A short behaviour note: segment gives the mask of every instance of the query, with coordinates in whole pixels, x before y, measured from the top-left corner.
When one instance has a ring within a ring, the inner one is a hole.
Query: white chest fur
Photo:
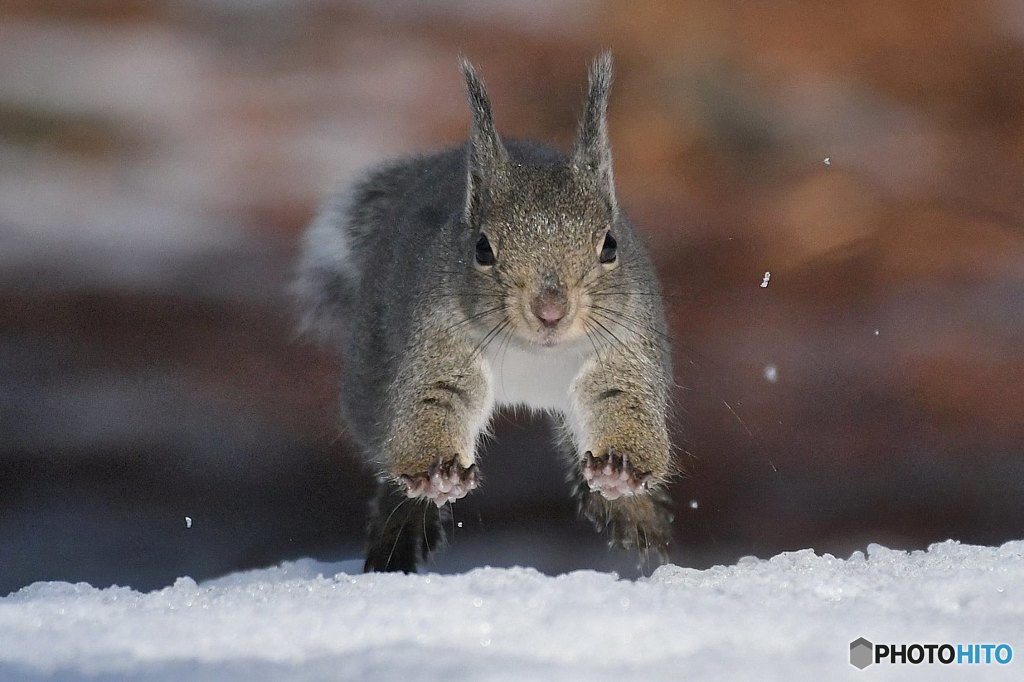
[[[508,345],[490,344],[484,353],[491,374],[493,395],[496,406],[509,406],[522,405],[533,409],[566,412],[570,405],[569,390],[587,358],[583,348],[576,344],[548,349],[539,347],[529,349]]]

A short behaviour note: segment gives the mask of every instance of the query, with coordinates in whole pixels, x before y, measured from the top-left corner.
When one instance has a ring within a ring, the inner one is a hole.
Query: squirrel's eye
[[[605,234],[605,236],[599,258],[599,261],[604,264],[612,263],[617,259],[617,242],[610,232]]]
[[[475,248],[475,256],[477,264],[483,266],[493,266],[496,261],[495,256],[488,239],[485,235],[481,233]]]

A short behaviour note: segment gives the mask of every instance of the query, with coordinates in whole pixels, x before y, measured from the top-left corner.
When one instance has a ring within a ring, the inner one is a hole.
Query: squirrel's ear
[[[473,66],[464,56],[460,56],[460,67],[464,77],[472,116],[467,165],[468,173],[465,215],[467,222],[472,223],[480,208],[484,192],[492,187],[500,169],[507,161],[507,153],[497,133],[493,119],[490,101],[484,85]]]
[[[584,112],[579,124],[572,161],[579,171],[592,177],[606,195],[613,211],[617,210],[612,169],[612,156],[607,127],[607,109],[609,93],[612,81],[612,58],[610,52],[604,51],[593,61],[589,73],[589,86]]]

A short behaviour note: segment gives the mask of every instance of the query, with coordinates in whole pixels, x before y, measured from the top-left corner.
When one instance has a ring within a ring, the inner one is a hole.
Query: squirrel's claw
[[[454,459],[446,461],[441,457],[424,473],[412,476],[403,474],[398,476],[398,480],[406,486],[406,493],[409,498],[426,498],[432,501],[439,507],[463,497],[479,485],[478,469],[475,462],[468,467],[463,467]]]
[[[619,455],[610,447],[606,455],[596,457],[589,450],[584,454],[582,462],[582,474],[591,491],[600,493],[605,499],[612,500],[645,492],[654,483],[653,474],[637,471],[629,461],[628,454]]]

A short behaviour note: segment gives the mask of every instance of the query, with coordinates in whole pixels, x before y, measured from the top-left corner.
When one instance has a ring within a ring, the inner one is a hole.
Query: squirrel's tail
[[[292,286],[292,291],[299,307],[301,331],[315,333],[327,338],[336,337],[349,313],[353,293],[358,285],[359,277],[350,225],[351,221],[350,211],[351,197],[346,193],[338,193],[330,198],[304,234],[300,246],[301,253]]]

